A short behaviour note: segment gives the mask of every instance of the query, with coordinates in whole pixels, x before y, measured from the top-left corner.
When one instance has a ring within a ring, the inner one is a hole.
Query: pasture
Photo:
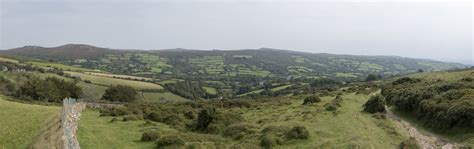
[[[32,142],[35,137],[39,133],[41,129],[55,114],[59,114],[61,111],[61,107],[55,106],[47,106],[27,104],[20,103],[4,100],[9,97],[0,96],[0,118],[3,120],[0,120],[0,148],[6,148],[4,149],[15,148],[26,148]]]

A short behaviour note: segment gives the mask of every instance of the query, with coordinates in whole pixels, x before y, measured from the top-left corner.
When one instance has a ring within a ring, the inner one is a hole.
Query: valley
[[[296,52],[270,50],[276,54],[269,57],[262,57],[268,50],[216,51],[211,52],[188,50],[177,52],[167,50],[161,51],[118,51],[107,49],[98,50],[91,46],[66,45],[67,49],[54,49],[63,52],[71,52],[78,48],[86,51],[71,58],[59,53],[51,53],[45,48],[42,53],[30,57],[25,49],[3,52],[0,61],[0,97],[8,100],[0,100],[2,118],[11,119],[19,113],[24,118],[2,124],[1,134],[18,134],[18,141],[0,137],[0,147],[13,148],[31,147],[40,132],[61,109],[60,104],[65,97],[72,97],[97,106],[90,106],[82,113],[78,129],[78,138],[81,148],[255,148],[424,148],[428,146],[473,147],[473,114],[474,70],[459,64],[403,58],[314,54],[314,58],[300,55],[310,55]],[[382,105],[368,105],[376,97],[380,97]],[[16,125],[30,119],[36,119],[24,126]],[[383,107],[383,111],[366,110],[374,107]],[[329,61],[316,61],[318,56],[323,57]],[[287,57],[287,63],[279,64],[283,58]],[[29,132],[20,132],[21,127]],[[109,53],[121,55],[112,57]],[[258,57],[259,61],[249,60]]]

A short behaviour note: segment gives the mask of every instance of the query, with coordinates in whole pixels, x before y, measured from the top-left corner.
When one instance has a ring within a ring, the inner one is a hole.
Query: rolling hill
[[[96,47],[88,45],[76,44],[70,44],[61,46],[49,48],[34,46],[28,46],[2,51],[0,51],[1,55],[18,56],[27,57],[51,61],[69,65],[78,66],[86,68],[102,70],[118,74],[124,74],[142,76],[154,76],[160,78],[167,76],[194,77],[201,77],[214,78],[210,80],[218,80],[222,78],[241,76],[266,77],[297,78],[301,77],[308,78],[319,78],[324,77],[345,80],[360,80],[364,78],[370,73],[384,75],[398,75],[416,72],[420,69],[427,71],[432,71],[452,69],[465,67],[464,65],[456,63],[451,63],[429,60],[408,58],[392,56],[366,56],[340,55],[320,53],[308,53],[264,48],[258,49],[228,50],[216,50],[208,51],[179,49],[157,50],[143,51],[145,50],[121,50]]]

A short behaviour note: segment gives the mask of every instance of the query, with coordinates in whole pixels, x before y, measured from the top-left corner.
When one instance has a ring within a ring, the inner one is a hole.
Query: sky
[[[474,64],[473,40],[473,4],[469,1],[440,1],[422,0],[415,2],[384,0],[361,1],[339,0],[328,1],[320,0],[312,1],[296,0],[290,1],[280,0],[276,1],[268,0],[195,0],[84,0],[0,0],[0,49],[7,49],[31,45],[51,47],[72,43],[93,45],[100,47],[123,49],[141,49],[145,50],[179,48],[209,50],[216,49],[225,50],[271,48],[317,53],[351,54],[360,55],[392,55],[417,58],[423,58]]]

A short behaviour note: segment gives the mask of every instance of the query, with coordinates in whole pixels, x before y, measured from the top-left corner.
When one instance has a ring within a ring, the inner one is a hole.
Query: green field
[[[15,63],[19,63],[19,61],[17,60],[6,58],[0,57],[0,62],[8,62]]]
[[[217,90],[215,88],[211,87],[203,87],[206,91],[208,94],[212,94],[213,95],[217,94]]]
[[[143,101],[146,102],[156,103],[157,102],[165,102],[163,101],[172,102],[185,102],[190,101],[190,100],[174,94],[170,92],[158,93],[154,93],[144,92],[143,95]]]
[[[0,148],[4,149],[15,148],[26,148],[31,143],[34,138],[39,132],[43,125],[56,114],[60,112],[61,108],[56,106],[46,106],[26,104],[6,101],[4,96],[0,96],[0,118],[3,120],[0,120]]]
[[[137,81],[120,79],[114,78],[105,77],[90,75],[82,73],[74,72],[67,71],[66,73],[68,73],[72,75],[73,76],[79,76],[84,82],[84,80],[88,80],[95,84],[108,86],[115,85],[128,85],[140,90],[143,89],[163,89],[163,87],[157,84],[146,82]]]
[[[70,71],[76,71],[85,72],[83,71],[90,72],[96,72],[96,70],[89,69],[78,67],[72,66],[56,63],[45,62],[35,61],[28,61],[30,62],[25,62],[27,63],[38,66],[49,68],[56,68],[65,70]]]

